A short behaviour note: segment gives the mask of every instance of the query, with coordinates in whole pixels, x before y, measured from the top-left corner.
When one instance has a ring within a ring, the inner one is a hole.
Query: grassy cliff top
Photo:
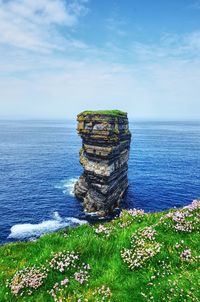
[[[84,111],[77,115],[79,116],[94,115],[102,115],[115,116],[113,117],[120,116],[126,116],[127,114],[128,113],[118,110],[99,110],[95,111]]]
[[[0,302],[10,301],[49,302],[54,301],[71,302],[84,301],[93,302],[99,301],[122,302],[147,302],[151,301],[158,302],[169,302],[200,301],[200,269],[200,255],[199,251],[200,233],[200,201],[195,201],[184,209],[174,209],[164,213],[145,213],[141,210],[123,210],[120,217],[108,223],[91,226],[87,224],[76,228],[70,228],[54,233],[43,236],[35,242],[21,242],[7,245],[0,247]]]

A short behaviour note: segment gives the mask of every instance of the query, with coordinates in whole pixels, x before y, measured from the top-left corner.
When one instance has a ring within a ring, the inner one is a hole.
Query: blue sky
[[[4,118],[74,118],[79,111],[90,109],[121,109],[129,112],[129,117],[134,119],[175,120],[200,120],[200,0],[142,0],[138,1],[132,0],[29,0],[0,0],[0,116]]]

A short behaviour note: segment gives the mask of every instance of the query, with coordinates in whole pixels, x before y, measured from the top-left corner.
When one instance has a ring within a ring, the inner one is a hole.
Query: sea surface
[[[82,172],[82,168],[79,162],[79,150],[81,146],[81,140],[77,135],[75,122],[67,121],[50,121],[0,121],[0,244],[16,240],[33,239],[47,232],[51,232],[67,226],[82,224],[88,222],[80,203],[73,195],[73,186],[78,177]],[[147,211],[159,211],[174,207],[178,207],[188,204],[194,199],[200,197],[200,122],[131,122],[130,127],[132,138],[129,166],[129,188],[122,204],[124,208],[141,208]]]

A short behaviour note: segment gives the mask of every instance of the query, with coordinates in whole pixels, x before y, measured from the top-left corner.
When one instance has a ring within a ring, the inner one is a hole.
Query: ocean
[[[80,202],[73,195],[73,187],[78,177],[82,172],[82,168],[79,162],[79,150],[81,146],[81,140],[76,131],[76,123],[71,121],[41,121],[9,121],[1,120],[0,126],[0,244],[18,240],[31,240],[47,232],[51,232],[61,228],[87,223],[88,219],[84,212]],[[122,204],[123,208],[140,208],[148,212],[165,210],[174,207],[180,207],[189,203],[194,199],[200,197],[200,122],[138,122],[130,121],[130,129],[132,133],[132,138],[129,163],[129,187]]]

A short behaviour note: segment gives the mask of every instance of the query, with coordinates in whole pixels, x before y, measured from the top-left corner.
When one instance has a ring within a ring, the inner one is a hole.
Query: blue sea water
[[[73,196],[73,187],[74,183],[82,171],[79,161],[79,150],[81,146],[81,141],[76,132],[76,123],[69,121],[55,121],[0,121],[0,243],[24,239],[32,239],[45,233],[70,225],[74,225],[87,222],[80,202]],[[132,139],[129,166],[129,187],[122,206],[130,208],[134,207],[143,209],[147,211],[159,211],[173,207],[179,207],[190,203],[192,199],[200,197],[200,122],[130,122],[130,129],[132,133]]]

